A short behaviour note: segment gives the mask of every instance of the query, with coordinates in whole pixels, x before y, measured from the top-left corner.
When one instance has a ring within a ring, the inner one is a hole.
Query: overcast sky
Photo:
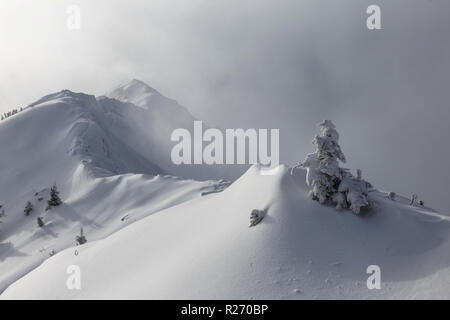
[[[316,123],[325,118],[333,119],[341,136],[341,144],[350,168],[361,168],[365,177],[378,188],[408,195],[415,192],[429,205],[450,213],[450,168],[448,164],[450,157],[450,0],[356,0],[352,1],[318,0],[219,0],[80,0],[76,1],[32,0],[0,1],[0,111],[27,105],[44,95],[64,88],[99,95],[132,78],[138,78],[186,107],[197,117],[214,126],[226,128],[248,127],[259,128],[280,128],[281,161],[290,164],[303,160],[306,153],[313,151],[311,140],[317,132]],[[366,27],[366,9],[371,3],[381,6],[382,30],[369,31]],[[66,26],[67,8],[71,3],[81,7],[81,30],[68,30]]]

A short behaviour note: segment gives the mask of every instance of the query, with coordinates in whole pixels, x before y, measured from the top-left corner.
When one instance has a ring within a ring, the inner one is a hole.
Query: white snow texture
[[[0,299],[405,299],[450,298],[450,217],[400,195],[377,190],[361,178],[360,170],[355,176],[339,165],[345,158],[338,143],[338,134],[331,121],[321,122],[321,132],[314,140],[315,149],[295,171],[282,165],[275,175],[263,175],[259,165],[252,165],[245,174],[231,184],[218,180],[224,172],[219,168],[197,168],[193,166],[175,166],[170,161],[170,132],[176,128],[191,128],[194,119],[186,109],[140,81],[134,80],[103,97],[97,97],[65,90],[45,97],[0,122],[0,213],[4,212],[0,218]],[[366,284],[370,264],[380,266],[381,289],[370,290]],[[68,266],[80,266],[80,289],[68,289]],[[63,203],[45,210],[55,183]],[[218,179],[204,180],[205,169],[208,176]],[[38,216],[44,224],[40,227],[37,222]]]

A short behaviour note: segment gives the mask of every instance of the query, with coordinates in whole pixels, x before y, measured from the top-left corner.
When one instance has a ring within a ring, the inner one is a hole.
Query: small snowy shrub
[[[311,187],[310,194],[313,200],[317,200],[320,204],[332,204],[339,210],[348,208],[358,215],[362,207],[370,207],[370,203],[368,197],[368,190],[372,185],[363,179],[361,170],[357,169],[357,177],[353,176],[348,169],[339,167],[339,161],[345,163],[346,159],[338,143],[339,135],[335,128],[334,124],[329,120],[325,120],[319,124],[322,132],[314,138],[313,144],[316,148],[315,152],[307,155],[306,159],[300,166],[307,169],[306,181],[307,185]]]
[[[37,223],[39,227],[43,227],[45,224],[42,218],[40,217],[37,218]]]
[[[26,216],[29,216],[33,210],[33,206],[30,201],[28,201],[25,207],[24,212]]]
[[[263,220],[264,214],[262,211],[255,209],[251,212],[250,218],[250,222],[249,227],[251,227],[255,226],[261,222]]]

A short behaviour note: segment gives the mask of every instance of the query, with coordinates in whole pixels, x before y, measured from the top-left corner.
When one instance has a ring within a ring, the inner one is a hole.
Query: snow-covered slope
[[[377,209],[359,216],[348,211],[336,212],[333,208],[321,205],[308,198],[302,170],[292,177],[283,166],[275,176],[261,175],[259,167],[255,166],[224,191],[186,202],[145,218],[103,239],[78,247],[79,254],[75,256],[73,248],[60,252],[8,288],[1,297],[5,299],[26,298],[159,298],[247,299],[374,298],[449,298],[450,265],[449,218],[426,208],[409,206],[407,199],[400,197],[395,201],[389,200],[384,192],[373,191],[370,196],[377,202]],[[369,265],[378,265],[381,269],[381,290],[369,290],[366,286],[366,270]],[[67,268],[70,264],[81,267],[81,290],[67,290]],[[255,209],[265,212],[263,222],[249,229],[250,212]]]
[[[6,214],[0,220],[0,291],[48,258],[50,254],[75,245],[75,238],[82,226],[89,241],[100,239],[143,217],[213,190],[225,184],[213,181],[198,182],[191,180],[184,180],[168,175],[160,167],[138,153],[128,143],[117,138],[122,135],[121,128],[107,123],[121,116],[115,112],[119,109],[135,109],[139,107],[110,99],[98,99],[90,95],[63,90],[40,99],[18,114],[0,122],[0,205]],[[49,189],[55,183],[59,188],[64,204],[45,212],[46,202],[49,198]],[[24,208],[28,200],[35,207],[30,216],[24,216]],[[36,218],[41,216],[46,224],[42,229],[37,226]]]
[[[101,98],[65,90],[44,97],[21,112],[0,122],[0,204],[6,215],[0,218],[0,297],[5,299],[26,298],[198,298],[208,299],[265,298],[283,299],[336,298],[450,298],[450,217],[423,206],[410,206],[408,199],[398,196],[394,202],[382,191],[371,191],[369,197],[377,203],[375,208],[361,215],[320,205],[308,198],[304,172],[299,169],[293,177],[284,166],[274,175],[261,175],[259,166],[253,166],[229,187],[227,182],[214,180],[202,181],[184,180],[173,175],[201,178],[230,176],[228,167],[174,166],[170,160],[170,133],[177,128],[191,128],[194,119],[186,109],[140,81],[134,80]],[[69,290],[66,286],[69,265],[80,265],[82,273],[82,290]],[[368,265],[381,267],[381,290],[369,290],[366,285]],[[50,188],[56,182],[64,203],[45,212]],[[255,208],[264,214],[262,222],[249,229],[250,214]],[[75,247],[75,238],[83,226],[88,244]],[[24,216],[24,208],[28,200],[35,207],[30,216]],[[46,224],[41,228],[37,227],[36,218],[41,217]]]

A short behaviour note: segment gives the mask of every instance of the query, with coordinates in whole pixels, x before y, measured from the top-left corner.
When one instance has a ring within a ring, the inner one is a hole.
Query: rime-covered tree
[[[77,245],[81,245],[86,243],[87,241],[86,237],[84,236],[84,232],[82,227],[80,230],[80,235],[77,235],[75,240],[76,240]]]
[[[313,153],[308,154],[304,162],[298,165],[307,169],[306,182],[311,189],[310,194],[313,200],[317,200],[322,204],[333,204],[338,210],[349,208],[355,213],[359,213],[361,207],[365,207],[369,206],[368,193],[368,188],[372,185],[362,179],[361,169],[357,171],[357,177],[353,176],[348,169],[338,167],[340,162],[345,163],[346,159],[338,143],[339,135],[335,128],[335,125],[329,120],[325,120],[319,124],[321,131],[313,140],[313,144],[316,149]]]
[[[33,210],[33,206],[31,202],[29,201],[28,201],[25,207],[24,212],[26,216],[29,216]]]
[[[46,210],[50,210],[52,206],[53,207],[58,206],[63,203],[59,196],[59,192],[57,189],[57,188],[56,184],[54,184],[50,191],[50,200],[47,201],[47,206]]]
[[[352,176],[348,169],[342,169],[342,180],[339,185],[338,190],[338,196],[334,197],[336,198],[343,199],[335,202],[337,210],[338,209],[348,208],[347,207],[355,213],[359,214],[361,207],[369,207],[370,203],[368,197],[368,188],[372,186],[369,183],[362,179],[359,174],[356,178]]]
[[[322,204],[329,202],[337,191],[341,178],[341,174],[338,161],[346,162],[345,156],[344,156],[338,143],[339,135],[335,129],[334,125],[330,120],[326,120],[319,124],[321,130],[321,134],[316,136],[312,142],[316,149],[314,153],[308,154],[302,165],[303,167],[307,168],[307,183],[311,188],[311,192],[310,194],[314,200],[318,200]]]

